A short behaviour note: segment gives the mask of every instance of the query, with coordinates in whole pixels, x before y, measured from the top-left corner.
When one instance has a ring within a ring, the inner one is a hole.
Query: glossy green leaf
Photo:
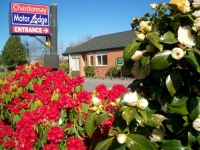
[[[184,121],[180,116],[180,115],[173,113],[169,114],[167,117],[168,119],[164,122],[166,122],[166,126],[171,132],[175,134],[180,132],[183,128]],[[177,121],[174,121],[175,120]]]
[[[146,36],[151,42],[151,43],[161,51],[163,50],[163,45],[159,43],[160,39],[159,35],[157,34],[159,33],[154,32],[150,32],[146,34]]]
[[[178,97],[174,97],[174,98],[171,104],[168,104],[168,108],[174,113],[182,115],[187,115],[188,114],[187,105],[187,97],[180,97],[182,98]]]
[[[99,115],[96,115],[96,124],[99,125],[105,120],[107,120],[109,118],[109,114],[110,113],[106,112]]]
[[[145,70],[149,62],[150,57],[150,53],[147,52],[143,54],[140,59],[140,65],[142,70]]]
[[[187,56],[185,56],[185,57],[190,64],[200,73],[200,59],[199,61],[200,56],[194,52],[193,51],[189,51]]]
[[[162,37],[162,41],[161,39],[160,42],[168,44],[174,44],[178,42],[178,41],[175,37],[174,33],[170,31],[166,32]]]
[[[166,85],[169,92],[171,96],[174,96],[177,91],[180,87],[182,82],[182,78],[180,73],[177,69],[175,70],[174,70],[167,76],[166,81]]]
[[[19,121],[20,119],[21,121],[21,116],[19,115],[15,115],[13,119],[13,125]]]
[[[155,146],[154,148],[153,146],[147,138],[141,135],[137,134],[129,134],[126,139],[126,141],[125,146],[131,150],[155,150]]]
[[[88,113],[89,106],[87,105],[89,104],[83,103],[82,104],[82,112],[87,113]]]
[[[146,124],[149,126],[153,127],[157,127],[160,126],[160,122],[159,121],[156,117],[157,116],[151,115],[150,114],[147,118]]]
[[[174,61],[174,60],[171,55],[171,50],[164,50],[160,52],[155,55],[152,60],[151,65],[151,69],[156,69],[161,70],[166,68],[170,66]]]
[[[128,126],[129,124],[134,118],[136,114],[136,110],[134,109],[132,110],[128,109],[126,110],[122,113],[122,117],[126,122]]]
[[[141,42],[137,40],[139,39],[135,38],[132,42],[125,47],[123,54],[123,57],[125,64],[127,60],[128,61],[132,56],[135,52],[137,49],[138,51],[139,45],[140,47]]]
[[[115,137],[110,137],[112,138],[109,138],[103,141],[98,143],[94,149],[95,150],[107,150],[111,144],[114,138]]]
[[[163,87],[159,85],[152,85],[150,88],[150,92],[151,98],[156,99],[158,99],[162,93],[163,89]]]
[[[177,140],[169,140],[165,142],[164,142],[162,146],[163,149],[164,147],[164,150],[186,150],[186,146],[185,148],[181,143],[181,141]]]
[[[86,133],[87,133],[89,137],[91,137],[93,133],[96,128],[95,120],[96,116],[96,113],[89,113],[85,123],[85,127]]]
[[[192,98],[192,99],[188,101],[187,106],[188,104],[189,117],[193,120],[194,120],[199,116],[200,112],[200,97],[196,97]]]

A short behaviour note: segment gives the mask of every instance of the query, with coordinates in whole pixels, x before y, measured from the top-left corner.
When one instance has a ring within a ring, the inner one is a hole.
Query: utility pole
[[[59,55],[57,53],[57,29],[58,31],[57,22],[57,4],[51,4],[50,7],[50,28],[51,32],[50,37],[50,54],[45,54],[44,57],[44,65],[45,67],[50,66],[55,70],[57,70],[59,66]]]

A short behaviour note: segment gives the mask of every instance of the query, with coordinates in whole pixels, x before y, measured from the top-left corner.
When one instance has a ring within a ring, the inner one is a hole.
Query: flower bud
[[[137,51],[132,55],[131,59],[134,61],[136,61],[140,60],[141,56],[142,56],[142,52],[141,51]]]
[[[150,44],[149,43],[146,47],[147,52],[153,52],[155,49],[154,45]]]
[[[145,34],[142,32],[136,32],[136,35],[140,41],[144,41],[145,38]]]
[[[140,24],[140,29],[144,31],[146,33],[150,32],[152,30],[152,26],[150,25],[150,21],[141,21]]]
[[[89,109],[93,111],[95,111],[93,112],[97,111],[98,107],[94,106],[91,108]]]
[[[126,135],[124,134],[118,134],[117,139],[117,140],[120,144],[124,144],[126,141]]]
[[[109,103],[112,104],[110,105],[114,107],[117,106],[117,104],[113,102]]]
[[[158,129],[153,129],[152,134],[150,138],[151,141],[154,142],[161,142],[162,138],[165,136],[165,132],[163,128],[161,127]]]
[[[95,97],[93,97],[92,100],[92,102],[94,106],[98,106],[100,103],[101,102],[99,98]]]
[[[158,8],[158,5],[154,3],[149,5],[154,9]]]
[[[143,110],[144,109],[148,106],[148,101],[146,99],[142,98],[143,99],[139,99],[137,102],[137,107]]]
[[[194,120],[192,125],[195,130],[200,131],[200,118],[197,118]]]

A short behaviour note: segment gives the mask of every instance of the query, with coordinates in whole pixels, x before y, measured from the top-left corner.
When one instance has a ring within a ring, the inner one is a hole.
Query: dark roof
[[[65,55],[64,56],[68,54],[75,54],[85,52],[90,52],[104,50],[114,49],[119,48],[123,48],[130,43],[135,36],[136,36],[134,31],[130,30],[128,31],[121,32],[105,35],[95,37],[90,40],[75,47],[68,47],[64,53],[61,55]]]

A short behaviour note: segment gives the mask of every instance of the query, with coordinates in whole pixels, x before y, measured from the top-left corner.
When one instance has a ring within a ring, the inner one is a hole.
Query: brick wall
[[[108,50],[107,53],[107,66],[97,66],[96,63],[96,52],[93,52],[93,58],[93,62],[95,70],[95,76],[98,77],[106,77],[106,73],[107,73],[110,67],[115,67],[116,65],[116,58],[121,57],[123,57],[123,49],[116,49],[114,50]],[[84,66],[88,66],[89,64],[89,55],[91,55],[92,53],[84,53],[79,55],[80,69],[80,76],[85,76],[84,70]],[[120,69],[120,67],[117,68]]]

